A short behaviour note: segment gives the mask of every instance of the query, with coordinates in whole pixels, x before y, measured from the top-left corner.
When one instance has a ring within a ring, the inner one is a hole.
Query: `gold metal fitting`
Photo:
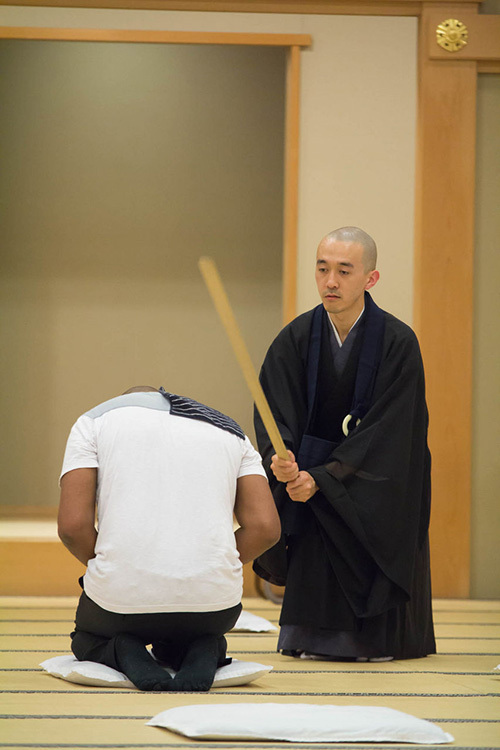
[[[468,38],[468,30],[464,23],[455,19],[447,19],[438,25],[436,31],[436,39],[439,46],[450,52],[455,52],[466,46]]]

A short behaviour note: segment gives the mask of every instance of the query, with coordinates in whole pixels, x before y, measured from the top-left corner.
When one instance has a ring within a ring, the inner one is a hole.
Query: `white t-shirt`
[[[242,593],[242,566],[236,547],[233,529],[233,513],[237,478],[252,474],[265,476],[260,457],[249,441],[205,422],[169,414],[170,404],[159,392],[145,392],[124,395],[106,402],[80,417],[74,425],[68,439],[61,475],[78,468],[97,467],[98,538],[95,549],[96,557],[90,561],[84,579],[85,593],[105,610],[121,613],[189,612],[217,611],[239,604]]]

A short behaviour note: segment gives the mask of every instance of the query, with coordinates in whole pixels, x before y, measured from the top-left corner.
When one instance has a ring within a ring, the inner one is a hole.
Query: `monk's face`
[[[354,242],[346,242],[325,238],[318,247],[316,263],[316,282],[322,302],[327,312],[334,316],[340,314],[353,315],[354,319],[361,313],[364,303],[364,291],[372,287],[380,277],[376,270],[367,271],[364,266],[364,253],[362,245]]]

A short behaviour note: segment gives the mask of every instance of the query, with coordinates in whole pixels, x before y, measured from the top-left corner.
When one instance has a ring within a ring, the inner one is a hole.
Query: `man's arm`
[[[266,478],[260,475],[253,474],[241,477],[237,481],[237,491],[234,512],[240,527],[235,533],[236,544],[242,564],[244,564],[253,560],[279,541],[281,533],[281,527],[279,518],[271,492]]]
[[[68,550],[80,561],[85,565],[95,556],[94,550],[97,537],[97,532],[95,526],[95,512],[97,473],[97,468],[79,468],[68,472],[61,478],[61,491],[58,518],[58,533],[61,540]]]

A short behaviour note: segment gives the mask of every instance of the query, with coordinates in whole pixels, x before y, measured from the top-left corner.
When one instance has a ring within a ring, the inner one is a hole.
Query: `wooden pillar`
[[[300,46],[292,46],[288,49],[286,91],[284,181],[283,252],[283,323],[287,324],[296,316],[297,256],[298,200],[299,136],[300,90]]]
[[[464,6],[446,7],[436,15],[436,4],[424,3],[420,24],[419,57],[419,99],[417,163],[415,268],[415,327],[421,344],[426,371],[427,395],[430,414],[430,444],[433,460],[433,505],[431,521],[431,547],[433,578],[433,595],[438,596],[465,597],[469,596],[470,540],[472,351],[475,167],[475,131],[477,63],[444,50],[445,58],[432,60],[429,52],[438,47],[436,40],[437,24],[450,18],[462,19]]]

